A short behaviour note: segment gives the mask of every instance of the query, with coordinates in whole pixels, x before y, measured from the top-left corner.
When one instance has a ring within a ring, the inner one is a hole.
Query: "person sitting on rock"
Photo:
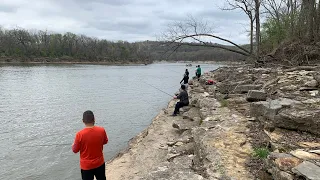
[[[174,96],[174,99],[180,99],[180,101],[176,103],[174,112],[173,112],[172,116],[175,116],[179,113],[179,109],[182,107],[190,105],[189,104],[189,102],[188,93],[187,93],[185,85],[181,85],[181,90],[182,90],[178,96]]]

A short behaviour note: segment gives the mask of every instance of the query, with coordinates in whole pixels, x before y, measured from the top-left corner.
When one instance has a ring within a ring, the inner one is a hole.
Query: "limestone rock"
[[[201,176],[193,172],[189,169],[178,169],[172,168],[168,166],[163,166],[159,167],[155,170],[150,172],[146,177],[140,178],[142,180],[175,180],[180,179],[191,180],[203,180],[205,179]]]
[[[309,87],[317,87],[318,86],[318,82],[317,81],[313,79],[314,80],[308,81],[304,84],[304,86]]]
[[[191,108],[191,106],[185,106],[181,108],[180,111],[181,112],[186,112],[190,110]]]
[[[246,100],[250,102],[261,101],[265,101],[267,97],[267,95],[264,91],[256,90],[249,90],[247,94]]]
[[[251,90],[258,90],[262,88],[262,85],[240,85],[236,87],[234,91],[234,93],[246,93],[250,91]]]
[[[299,142],[297,143],[300,147],[309,148],[320,148],[320,143],[314,142]]]
[[[297,166],[301,163],[302,163],[302,160],[299,159],[294,157],[287,157],[283,158],[279,158],[275,160],[275,164],[280,170],[285,171],[291,171],[291,169]]]
[[[175,120],[172,125],[173,127],[183,131],[186,130],[193,129],[191,128],[195,127],[199,125],[199,122],[187,120]]]
[[[180,146],[179,146],[172,148],[174,149],[174,153],[175,152],[182,155],[189,155],[194,153],[194,143],[186,143],[188,144],[184,144]]]
[[[297,150],[290,152],[292,155],[298,158],[305,160],[320,160],[320,155],[314,153],[310,153],[302,150]]]
[[[308,180],[319,180],[320,178],[320,167],[310,162],[306,161],[304,161],[304,162],[298,165],[297,167],[293,168],[293,172],[301,176],[303,176]]]
[[[320,126],[320,110],[316,109],[306,109],[302,106],[303,107],[297,107],[285,109],[281,110],[278,115],[274,118],[274,122],[273,122],[275,126],[283,128],[290,129],[305,131],[316,134],[320,135],[320,130],[319,132]]]
[[[200,113],[198,108],[192,107],[186,112],[185,112],[182,114],[184,119],[189,119],[193,121],[197,119],[194,118],[200,117]]]
[[[315,76],[314,74],[314,78],[317,82],[319,86],[320,84],[320,74],[316,74]]]
[[[320,149],[318,150],[311,150],[308,152],[313,153],[320,155]]]
[[[280,88],[280,90],[285,91],[291,91],[299,89],[298,88],[298,86],[294,85],[287,85],[289,86],[284,86]]]
[[[294,105],[295,104],[299,104],[300,102],[293,100],[285,98],[280,98],[278,99],[269,101],[269,102],[262,101],[260,102],[255,102],[250,104],[250,112],[251,116],[256,117],[262,116],[268,119],[273,120],[280,110],[281,109],[286,107],[290,107]]]
[[[273,179],[278,180],[293,180],[294,178],[294,176],[286,172],[280,170],[274,167],[269,170],[269,171],[272,175]]]
[[[292,156],[292,155],[284,153],[277,153],[273,152],[269,154],[268,159],[274,160],[280,158],[291,158]]]
[[[187,169],[191,167],[192,165],[192,163],[193,155],[182,155],[184,156],[179,156],[175,158],[174,158],[172,162],[174,163],[176,168],[183,169]]]
[[[319,91],[317,90],[312,90],[314,91],[310,91],[310,95],[314,97],[318,95],[319,93]]]

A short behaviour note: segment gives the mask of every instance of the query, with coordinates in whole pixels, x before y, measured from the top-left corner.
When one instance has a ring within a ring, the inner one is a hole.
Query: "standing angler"
[[[103,145],[108,143],[108,138],[105,130],[103,127],[95,126],[95,120],[93,112],[88,110],[83,113],[83,123],[85,124],[85,128],[79,131],[76,135],[74,142],[72,146],[72,151],[77,154],[80,150],[80,164],[82,180],[93,180],[95,175],[97,180],[106,180],[105,169],[105,163],[103,153]]]
[[[183,81],[183,86],[184,84],[187,90],[189,78],[190,77],[186,74],[185,73],[183,79],[180,81],[180,85]]]
[[[185,75],[189,77],[189,72],[187,68],[185,71]]]
[[[196,71],[196,74],[198,78],[198,82],[199,81],[201,74],[201,69],[199,64],[198,67]]]

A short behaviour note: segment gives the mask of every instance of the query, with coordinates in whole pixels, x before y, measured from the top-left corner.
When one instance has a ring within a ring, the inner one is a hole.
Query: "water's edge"
[[[128,142],[127,147],[122,150],[116,155],[110,159],[106,162],[106,166],[111,163],[115,160],[120,158],[130,150],[132,146],[138,144],[140,139],[142,139],[146,136],[148,135],[148,131],[151,127],[151,126],[154,122],[159,116],[163,115],[163,112],[167,109],[168,109],[170,104],[174,102],[176,100],[170,100],[167,105],[166,107],[161,110],[160,111],[152,120],[148,126],[142,131],[135,136],[131,138]]]

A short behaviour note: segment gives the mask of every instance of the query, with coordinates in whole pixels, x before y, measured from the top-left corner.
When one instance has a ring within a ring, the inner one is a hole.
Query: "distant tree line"
[[[61,62],[66,61],[71,62],[75,61],[84,62],[116,62],[149,63],[153,61],[167,60],[168,61],[216,61],[237,60],[239,55],[224,50],[201,47],[183,47],[171,55],[167,53],[168,47],[163,45],[165,42],[151,41],[135,42],[131,43],[124,41],[117,41],[117,42],[100,39],[83,35],[78,35],[68,32],[63,34],[59,33],[51,33],[47,31],[31,31],[20,28],[11,29],[9,30],[0,28],[0,61],[5,61],[9,62],[13,60],[47,62]]]
[[[19,28],[8,30],[0,28],[0,57],[4,58],[7,57],[23,59],[27,61],[31,61],[36,58],[56,59],[56,61],[86,61],[109,62],[133,62],[138,61],[142,62],[150,60],[147,50],[143,43],[131,43],[124,41],[118,41],[116,42],[104,40],[83,35],[78,35],[68,32],[64,34],[56,33],[50,33],[47,31],[29,31],[25,29]]]

